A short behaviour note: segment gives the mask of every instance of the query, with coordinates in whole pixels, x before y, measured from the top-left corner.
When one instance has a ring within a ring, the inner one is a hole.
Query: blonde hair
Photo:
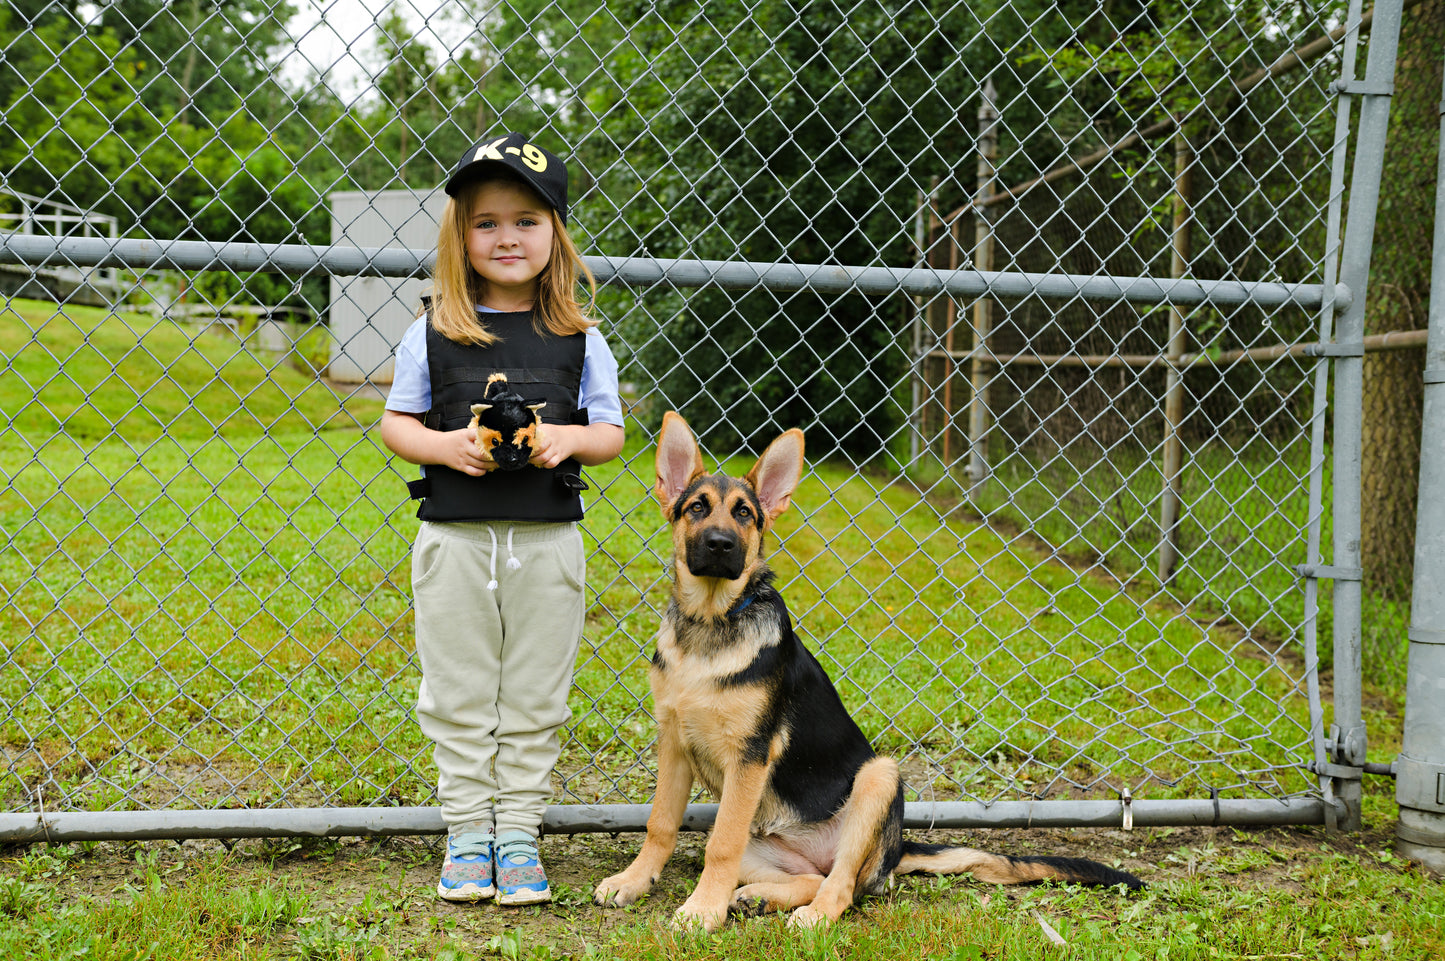
[[[431,325],[438,333],[456,342],[487,347],[499,339],[481,320],[475,307],[484,301],[487,282],[471,267],[466,246],[472,208],[479,188],[489,180],[507,179],[526,186],[520,179],[503,176],[469,182],[448,199],[441,218],[431,295]],[[587,282],[590,303],[595,302],[597,284],[554,209],[547,206],[553,229],[552,245],[548,262],[537,277],[537,295],[532,308],[534,326],[538,332],[562,336],[584,332],[597,324],[577,300],[576,291],[579,275]]]

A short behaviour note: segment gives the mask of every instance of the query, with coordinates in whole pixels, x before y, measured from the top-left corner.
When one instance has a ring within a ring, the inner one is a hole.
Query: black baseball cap
[[[489,167],[499,166],[508,170],[530,186],[556,211],[561,221],[565,226],[568,210],[568,176],[565,163],[556,155],[530,142],[520,133],[510,132],[503,135],[484,137],[465,151],[444,188],[448,196],[456,196],[462,186],[485,175]]]

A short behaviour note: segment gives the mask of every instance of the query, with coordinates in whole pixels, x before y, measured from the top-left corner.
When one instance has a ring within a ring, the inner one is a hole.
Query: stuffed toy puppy
[[[472,419],[469,426],[476,429],[478,451],[489,454],[501,470],[519,470],[528,464],[536,445],[540,420],[537,412],[544,407],[546,403],[529,403],[511,388],[505,373],[495,373],[489,376],[484,393],[483,402],[471,405]]]

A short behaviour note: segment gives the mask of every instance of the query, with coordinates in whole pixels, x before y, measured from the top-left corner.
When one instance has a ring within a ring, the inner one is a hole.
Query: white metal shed
[[[385,277],[331,277],[329,324],[333,339],[327,377],[340,382],[390,384],[393,374],[393,351],[407,327],[416,316],[428,281]],[[332,215],[332,243],[369,248],[395,246],[431,251],[435,247],[439,221],[447,197],[438,187],[429,191],[400,190],[335,192],[329,195]]]

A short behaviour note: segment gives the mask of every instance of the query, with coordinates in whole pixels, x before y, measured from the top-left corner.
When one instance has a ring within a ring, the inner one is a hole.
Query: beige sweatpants
[[[550,776],[560,753],[558,730],[571,716],[567,702],[583,626],[585,554],[576,523],[423,522],[414,545],[412,564],[417,649],[423,673],[415,712],[423,733],[433,741],[443,819],[454,830],[538,833],[550,793]]]

